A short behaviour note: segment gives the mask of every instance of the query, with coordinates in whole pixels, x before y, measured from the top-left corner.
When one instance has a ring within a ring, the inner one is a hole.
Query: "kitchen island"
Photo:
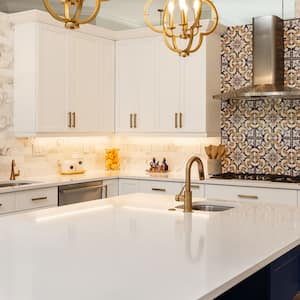
[[[1,259],[0,278],[0,299],[11,300],[100,300],[136,300],[172,300],[214,299],[298,246],[300,239],[300,210],[293,207],[234,203],[228,203],[235,208],[222,212],[198,212],[191,214],[185,214],[181,211],[168,211],[178,204],[172,196],[164,196],[141,194],[134,194],[104,200],[87,202],[74,205],[0,217],[0,255]]]

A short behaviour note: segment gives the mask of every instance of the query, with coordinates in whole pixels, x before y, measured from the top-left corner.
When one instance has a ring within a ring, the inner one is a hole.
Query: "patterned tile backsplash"
[[[221,119],[221,132],[222,142],[227,146],[227,155],[223,165],[223,171],[230,172],[267,173],[277,174],[300,175],[300,100],[291,100],[283,99],[277,100],[265,98],[257,100],[231,100],[222,102]],[[253,57],[252,36],[252,25],[229,27],[222,37],[222,53],[221,88],[222,92],[241,88],[252,84]],[[300,19],[286,20],[284,25],[285,65],[285,84],[291,87],[300,87]]]

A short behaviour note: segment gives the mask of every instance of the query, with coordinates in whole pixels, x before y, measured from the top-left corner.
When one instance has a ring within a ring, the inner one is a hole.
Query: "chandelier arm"
[[[190,51],[193,45],[194,37],[193,35],[190,35],[189,41],[186,48],[183,50],[181,51],[187,55],[190,55],[188,54],[192,51]]]
[[[172,38],[174,36],[173,29],[170,29],[170,33],[169,30],[167,22],[167,19],[169,15],[167,12],[167,6],[166,4],[163,14],[163,20],[162,24],[163,28],[163,34],[165,34],[168,38]],[[168,3],[167,1],[166,3]]]
[[[146,24],[149,28],[155,32],[159,33],[163,33],[163,30],[160,29],[154,26],[151,22],[149,18],[149,9],[151,5],[153,0],[147,0],[146,4],[144,6],[144,20]]]
[[[165,43],[169,50],[170,49],[172,51],[177,53],[180,54],[181,52],[178,48],[172,47],[172,45],[170,44],[167,36],[163,34],[164,40]]]
[[[71,20],[70,15],[70,6],[68,2],[66,1],[65,0],[64,5],[65,21],[69,21]]]
[[[66,18],[58,15],[56,13],[52,7],[49,2],[49,0],[43,0],[44,5],[51,16],[55,19],[61,22],[65,22],[67,21]]]
[[[211,28],[207,31],[205,32],[201,32],[202,35],[208,35],[215,31],[216,28],[218,24],[219,18],[218,13],[214,4],[209,0],[203,0],[203,2],[204,2],[208,5],[209,5],[212,10],[214,16],[213,19],[213,24]]]
[[[77,20],[77,23],[80,24],[85,24],[89,23],[93,20],[95,19],[99,12],[101,7],[101,1],[103,0],[96,0],[96,5],[93,12],[88,18],[81,20]],[[83,1],[82,2],[83,4]]]
[[[180,49],[178,46],[176,37],[174,37],[176,36],[172,37],[172,42],[174,49],[178,49],[175,51],[180,54],[182,57],[182,54],[184,54],[183,56],[188,56],[190,52],[190,50],[193,44],[193,41],[194,37],[192,36],[191,35],[188,43],[185,49]]]
[[[73,17],[72,16],[72,21],[78,22],[76,21],[79,20],[83,5],[83,0],[80,0],[77,5],[76,10]]]
[[[200,34],[199,39],[197,46],[193,49],[190,50],[190,53],[193,53],[199,50],[203,42],[203,36],[204,35]]]
[[[198,12],[196,18],[195,16],[195,20],[192,26],[191,27],[193,31],[193,35],[195,36],[198,35],[198,34],[200,30],[201,24],[200,26],[200,21],[203,9],[203,0],[200,0],[200,4]],[[196,33],[194,33],[194,29],[197,29]]]

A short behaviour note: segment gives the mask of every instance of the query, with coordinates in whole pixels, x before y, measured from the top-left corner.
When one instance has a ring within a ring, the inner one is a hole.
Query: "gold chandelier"
[[[85,24],[89,23],[95,19],[99,12],[101,6],[101,2],[104,2],[109,0],[94,0],[96,1],[94,10],[90,16],[84,19],[80,19],[80,16],[82,11],[84,0],[60,0],[64,7],[64,16],[62,16],[55,12],[55,11],[51,5],[50,6],[49,0],[43,0],[45,7],[51,16],[55,19],[61,22],[65,23],[65,27],[68,29],[75,29],[79,28],[81,24]]]
[[[169,49],[179,54],[180,56],[185,57],[197,51],[201,46],[204,37],[214,32],[218,24],[218,14],[216,8],[211,0],[166,0],[166,1],[163,11],[161,23],[161,27],[155,27],[151,22],[149,18],[149,10],[153,0],[147,0],[147,1],[144,7],[144,19],[147,26],[154,31],[163,34],[165,43]],[[201,30],[202,26],[200,22],[203,11],[203,6],[205,5],[212,11],[212,19],[208,28],[204,31]]]

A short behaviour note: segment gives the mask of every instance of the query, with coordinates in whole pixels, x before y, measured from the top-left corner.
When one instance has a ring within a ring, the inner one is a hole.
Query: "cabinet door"
[[[155,114],[158,109],[157,104],[156,85],[156,66],[155,62],[157,38],[145,38],[139,39],[122,41],[118,43],[117,57],[118,63],[118,77],[117,100],[118,106],[117,131],[127,131],[150,132],[155,131],[157,122],[156,123]]]
[[[183,96],[181,100],[182,126],[181,130],[184,132],[205,132],[206,130],[206,84],[206,73],[205,52],[207,48],[203,47],[195,53],[186,59],[182,60],[182,82]]]
[[[67,64],[67,55],[66,32],[51,26],[39,26],[38,33],[38,40],[37,44],[38,50],[38,64],[37,107],[37,132],[62,132],[67,130],[67,95],[66,91],[68,75]]]
[[[41,189],[32,190],[17,192],[16,195],[16,210],[19,211],[31,209],[34,209],[46,207],[54,207],[58,205],[58,192],[57,187],[53,187],[55,188]]]
[[[139,181],[134,180],[120,179],[119,182],[119,195],[123,195],[137,193],[139,192]]]
[[[158,108],[159,130],[161,132],[177,132],[180,126],[179,122],[180,104],[182,90],[181,87],[181,76],[180,72],[181,66],[181,61],[179,56],[168,49],[160,39],[157,49],[157,76],[158,96],[159,104]]]
[[[157,38],[146,38],[139,41],[137,48],[139,53],[138,60],[138,70],[139,76],[138,80],[139,92],[139,111],[137,117],[137,130],[143,132],[151,132],[156,131],[156,113],[158,109],[157,103],[157,99],[156,74],[156,54]]]
[[[100,77],[99,58],[97,38],[76,32],[70,34],[68,43],[69,49],[69,68],[70,72],[69,93],[69,110],[72,114],[72,130],[78,132],[96,132],[100,130],[100,112],[101,108],[100,93]]]
[[[249,187],[233,186],[215,185],[211,184],[207,184],[205,188],[205,197],[208,199],[213,199],[235,201],[241,201],[255,203],[264,202],[262,203],[281,204],[295,206],[297,206],[297,190],[290,190],[267,188]]]
[[[8,193],[6,194],[1,194],[0,197],[0,215],[3,214],[14,212],[16,210],[16,206],[15,193]]]
[[[103,181],[103,184],[104,186],[107,185],[107,198],[115,197],[119,195],[119,180],[117,179],[113,179],[115,180],[107,180]]]
[[[135,131],[134,120],[134,114],[138,114],[139,108],[139,94],[138,79],[140,75],[139,73],[138,58],[140,54],[137,48],[137,41],[133,40],[125,41],[121,41],[117,43],[117,92],[117,105],[116,128],[118,132],[126,132]]]
[[[100,131],[105,132],[114,132],[115,120],[115,62],[115,42],[110,40],[99,39],[98,43],[99,61],[100,59],[98,69],[100,73],[99,83],[100,88],[99,106],[98,104],[99,111]]]
[[[140,192],[144,193],[157,194],[174,195],[174,196],[180,192],[182,185],[181,183],[175,182],[158,181],[154,181],[148,180],[150,181],[141,181],[140,184]]]

